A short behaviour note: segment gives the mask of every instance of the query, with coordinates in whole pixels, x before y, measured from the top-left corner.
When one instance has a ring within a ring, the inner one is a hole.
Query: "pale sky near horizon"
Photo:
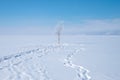
[[[96,32],[103,31],[101,32],[110,31],[115,31],[119,32],[120,30],[120,0],[0,0],[0,35],[17,34],[33,34],[37,35],[42,34],[46,34],[53,33],[55,30],[56,25],[61,21],[65,22],[64,23],[64,32],[68,34],[79,34],[89,32]]]

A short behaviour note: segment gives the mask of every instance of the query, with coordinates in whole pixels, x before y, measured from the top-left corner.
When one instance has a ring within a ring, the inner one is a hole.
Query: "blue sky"
[[[0,0],[0,34],[39,34],[46,33],[46,34],[54,32],[54,30],[57,24],[59,24],[60,21],[64,21],[64,28],[66,33],[72,33],[79,34],[82,32],[88,32],[89,28],[92,30],[90,32],[96,31],[97,33],[100,29],[102,32],[107,31],[116,30],[120,30],[119,25],[120,27],[120,0]],[[104,24],[108,26],[104,28]],[[94,30],[94,26],[95,26],[96,30]],[[99,27],[96,28],[96,25],[97,26]]]

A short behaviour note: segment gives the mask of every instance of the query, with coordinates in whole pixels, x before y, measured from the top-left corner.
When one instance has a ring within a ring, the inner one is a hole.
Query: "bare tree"
[[[57,33],[56,31],[57,37],[57,42],[60,46],[61,40],[61,34],[63,27],[63,23],[65,22],[61,21],[57,26]]]

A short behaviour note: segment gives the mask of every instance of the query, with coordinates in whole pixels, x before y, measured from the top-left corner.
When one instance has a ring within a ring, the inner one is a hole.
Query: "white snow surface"
[[[62,41],[60,45],[56,44],[56,38],[53,36],[47,36],[43,35],[45,36],[0,36],[0,80],[120,80],[120,68],[119,70],[120,64],[119,60],[120,56],[120,45],[119,40],[120,42],[120,36],[93,36],[81,35],[83,36],[76,35],[72,35],[62,36]]]

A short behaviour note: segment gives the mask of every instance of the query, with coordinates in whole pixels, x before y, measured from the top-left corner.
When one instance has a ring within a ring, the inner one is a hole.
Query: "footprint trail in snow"
[[[89,70],[86,69],[82,66],[77,65],[72,62],[72,60],[73,56],[79,53],[82,49],[79,45],[76,44],[71,44],[65,45],[67,44],[64,44],[60,45],[50,45],[37,47],[34,49],[19,53],[6,56],[0,58],[0,74],[1,80],[54,80],[53,78],[49,76],[49,71],[47,71],[46,67],[42,62],[43,57],[49,54],[49,55],[53,55],[50,53],[55,53],[57,49],[64,51],[62,52],[67,51],[69,52],[67,54],[65,53],[66,58],[63,60],[64,62],[63,66],[73,68],[76,72],[76,74],[78,78],[78,80],[91,80],[91,77],[87,74],[89,74]],[[79,47],[77,48],[75,48],[76,45]],[[74,47],[71,47],[72,46]]]

